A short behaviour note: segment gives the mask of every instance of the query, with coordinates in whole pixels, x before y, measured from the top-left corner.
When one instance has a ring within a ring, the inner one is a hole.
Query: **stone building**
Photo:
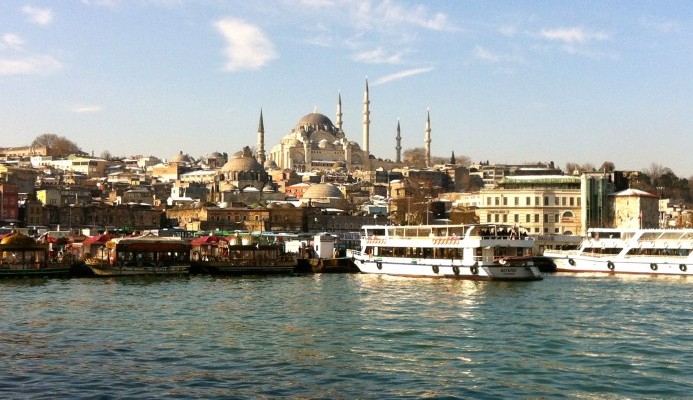
[[[477,213],[480,223],[497,223],[522,226],[528,234],[541,234],[578,235],[585,232],[581,222],[582,207],[581,188],[581,181],[579,176],[547,176],[507,176],[501,180],[495,188],[481,190],[480,202],[477,206]]]
[[[633,189],[628,189],[613,194],[614,227],[625,229],[659,228],[659,196],[641,190]]]

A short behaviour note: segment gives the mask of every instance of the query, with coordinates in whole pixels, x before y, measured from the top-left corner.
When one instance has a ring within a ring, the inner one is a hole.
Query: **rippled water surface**
[[[214,278],[206,276],[190,277],[0,281],[0,396],[14,398],[135,398],[424,398],[690,398],[693,392],[693,281],[688,278],[548,276],[540,282],[505,283],[396,278],[347,274],[279,277]]]

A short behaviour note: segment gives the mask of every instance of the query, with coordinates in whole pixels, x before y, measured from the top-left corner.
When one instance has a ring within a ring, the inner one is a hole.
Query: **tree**
[[[615,165],[614,163],[609,161],[604,161],[601,167],[601,169],[602,171],[608,173],[614,172],[615,170]]]
[[[112,158],[112,154],[108,150],[104,150],[99,157],[105,160],[110,160]]]
[[[642,171],[648,175],[654,185],[659,177],[668,172],[672,171],[668,168],[656,163],[652,163],[649,168]]]
[[[31,145],[35,147],[41,146],[45,146],[50,154],[57,157],[65,157],[71,154],[83,153],[82,152],[81,148],[73,142],[61,136],[50,133],[46,133],[35,138]]]
[[[411,167],[418,168],[425,168],[425,149],[421,147],[413,148],[404,150],[402,154],[402,159],[405,164]]]
[[[580,171],[580,167],[577,163],[571,162],[567,162],[565,166],[565,170],[567,174],[571,175],[575,173],[577,170],[578,172]]]

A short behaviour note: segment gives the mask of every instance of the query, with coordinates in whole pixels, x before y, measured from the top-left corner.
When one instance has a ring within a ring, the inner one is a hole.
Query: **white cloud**
[[[432,30],[456,30],[450,23],[446,14],[442,13],[431,13],[423,6],[419,5],[411,7],[405,7],[391,0],[385,0],[374,6],[372,1],[366,0],[357,4],[355,13],[355,17],[362,26],[382,26],[402,24],[411,25]]]
[[[0,75],[12,75],[33,74],[46,75],[56,71],[62,68],[62,64],[60,62],[49,56],[37,56],[35,57],[29,57],[14,59],[0,59]]]
[[[544,29],[540,32],[540,36],[545,39],[554,41],[558,41],[572,44],[577,43],[582,44],[592,40],[603,41],[609,39],[609,35],[599,32],[588,32],[580,27],[575,27],[571,28],[549,29]]]
[[[518,31],[516,27],[514,26],[504,26],[499,29],[499,32],[505,36],[509,37],[513,37],[517,35]]]
[[[433,67],[427,67],[423,68],[419,68],[411,69],[384,76],[377,79],[372,83],[372,86],[375,86],[416,75],[429,72],[433,70]]]
[[[70,111],[76,113],[91,113],[100,112],[102,109],[102,107],[98,105],[79,105],[81,106],[77,106],[73,107]]]
[[[16,50],[20,50],[25,41],[22,38],[15,34],[11,33],[5,33],[0,39],[0,43],[2,43],[2,47],[8,47],[12,48]]]
[[[405,52],[401,52],[393,54],[388,54],[381,48],[376,48],[378,49],[367,51],[361,52],[354,55],[353,59],[360,62],[376,64],[399,64],[402,62],[402,58]]]
[[[272,60],[278,58],[278,55],[273,44],[258,26],[249,24],[237,19],[227,18],[216,21],[214,25],[218,32],[223,36],[226,41],[226,47],[224,51],[227,58],[225,66],[225,70],[231,72],[243,70],[254,70],[260,68]]]
[[[493,63],[501,61],[501,56],[498,55],[491,52],[491,51],[484,48],[480,46],[476,46],[474,53],[475,58],[485,61],[488,61]]]
[[[31,22],[41,25],[46,25],[53,21],[53,14],[51,10],[47,8],[40,8],[34,7],[27,5],[22,8],[22,12],[26,14]]]
[[[674,21],[666,20],[659,20],[654,18],[648,17],[643,17],[639,19],[639,24],[643,27],[647,29],[654,30],[660,33],[668,33],[677,32],[680,30],[680,26],[678,22]]]

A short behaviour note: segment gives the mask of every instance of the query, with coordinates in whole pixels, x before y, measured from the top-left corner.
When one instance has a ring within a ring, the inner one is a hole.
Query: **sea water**
[[[551,275],[537,282],[484,282],[386,277],[356,274],[215,278],[210,276],[47,280],[0,280],[0,397],[5,398],[326,398],[468,398],[491,399],[520,398],[691,398],[693,394],[693,280],[687,278]]]

